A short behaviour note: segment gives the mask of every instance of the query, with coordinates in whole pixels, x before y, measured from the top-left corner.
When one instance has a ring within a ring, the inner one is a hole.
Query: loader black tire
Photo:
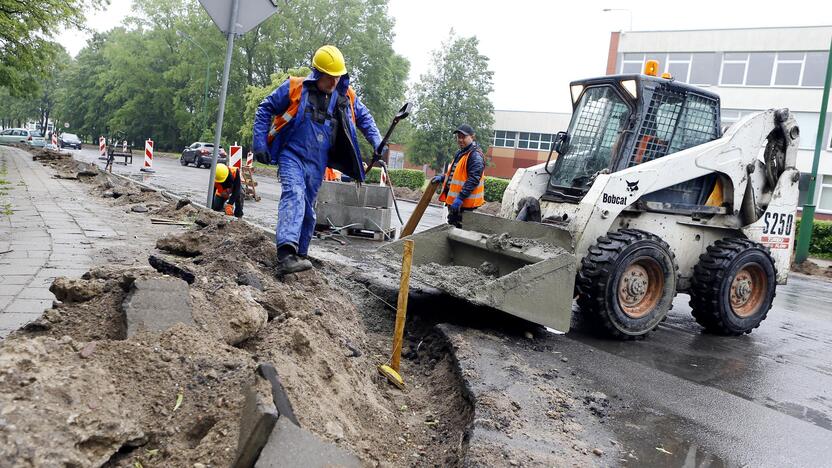
[[[641,230],[623,229],[598,238],[597,243],[588,249],[586,256],[582,259],[577,283],[579,296],[578,301],[583,316],[588,319],[588,323],[606,334],[619,339],[639,339],[658,326],[672,306],[672,302],[675,295],[678,273],[674,255],[667,243],[657,236]]]
[[[699,324],[711,333],[736,336],[752,332],[767,316],[776,294],[776,268],[768,248],[758,243],[746,239],[734,238],[715,241],[700,257],[699,261],[695,267],[690,290],[690,305],[693,316]]]

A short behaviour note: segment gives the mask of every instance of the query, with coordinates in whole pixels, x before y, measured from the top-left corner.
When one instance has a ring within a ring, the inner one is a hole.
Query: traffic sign
[[[249,31],[264,21],[273,14],[277,12],[276,1],[268,0],[239,0],[239,7],[235,30],[231,32],[229,26],[232,15],[233,2],[226,0],[199,0],[202,5],[219,29],[226,34],[230,32],[240,35]]]

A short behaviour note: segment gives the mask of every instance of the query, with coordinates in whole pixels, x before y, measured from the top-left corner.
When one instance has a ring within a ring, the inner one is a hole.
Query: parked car
[[[0,144],[12,144],[16,143],[23,144],[29,144],[34,139],[34,135],[39,133],[28,129],[18,128],[11,128],[0,131]]]
[[[196,142],[184,149],[180,158],[180,164],[186,166],[191,163],[196,167],[210,167],[212,162],[212,158],[214,147],[213,143]],[[217,162],[227,164],[227,155],[224,149],[220,147]]]
[[[45,147],[47,143],[45,137],[40,132],[34,131],[30,131],[30,137],[28,141],[29,145],[33,147],[41,148]]]
[[[82,142],[80,140],[77,135],[69,133],[63,133],[59,136],[58,141],[60,148],[64,148],[66,147],[78,149],[80,150],[82,146]]]

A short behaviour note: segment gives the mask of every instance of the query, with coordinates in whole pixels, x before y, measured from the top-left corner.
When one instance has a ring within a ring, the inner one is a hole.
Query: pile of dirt
[[[277,280],[273,274],[276,251],[271,236],[239,220],[202,210],[100,173],[92,192],[120,192],[111,203],[145,197],[143,204],[159,203],[156,209],[137,216],[174,215],[194,208],[192,228],[160,238],[150,262],[155,268],[95,268],[79,279],[58,278],[51,288],[60,301],[36,321],[6,338],[0,349],[0,465],[138,466],[229,466],[235,457],[244,384],[250,380],[257,362],[270,362],[276,367],[302,426],[357,454],[366,464],[458,466],[467,450],[466,436],[473,414],[445,341],[414,319],[408,326],[403,367],[407,387],[402,391],[388,384],[375,368],[389,358],[392,313],[379,298],[361,293],[363,286],[343,277],[340,268],[319,263],[316,270]],[[128,338],[123,305],[136,280],[163,277],[161,272],[187,278],[194,326],[178,325],[161,333],[144,331]]]
[[[61,337],[17,335],[6,339],[0,347],[0,406],[3,410],[0,438],[0,466],[15,466],[137,466],[136,462],[151,466],[189,466],[199,462],[228,467],[233,459],[242,399],[240,389],[255,367],[248,353],[219,343],[195,329],[179,325],[159,334],[138,335],[129,340],[85,340],[66,335]]]
[[[791,271],[803,274],[823,277],[828,279],[832,279],[832,267],[828,267],[824,268],[820,266],[812,261],[807,259],[801,263],[792,263],[791,267]]]
[[[420,190],[412,189],[405,187],[394,187],[394,193],[397,199],[418,202],[421,198],[424,193]]]
[[[41,163],[56,170],[54,177],[64,179],[88,181],[98,176],[101,172],[97,166],[75,160],[70,154],[44,148],[27,148],[32,155],[33,160]]]
[[[482,206],[477,209],[477,212],[492,215],[499,215],[501,208],[501,202],[485,202]]]

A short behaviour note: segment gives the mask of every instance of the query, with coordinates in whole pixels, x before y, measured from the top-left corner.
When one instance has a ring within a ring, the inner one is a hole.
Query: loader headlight
[[[572,85],[570,88],[571,95],[573,104],[575,104],[580,96],[585,86],[581,85]]]
[[[620,82],[622,86],[633,98],[637,98],[637,93],[638,95],[637,89],[636,80],[624,80]]]

